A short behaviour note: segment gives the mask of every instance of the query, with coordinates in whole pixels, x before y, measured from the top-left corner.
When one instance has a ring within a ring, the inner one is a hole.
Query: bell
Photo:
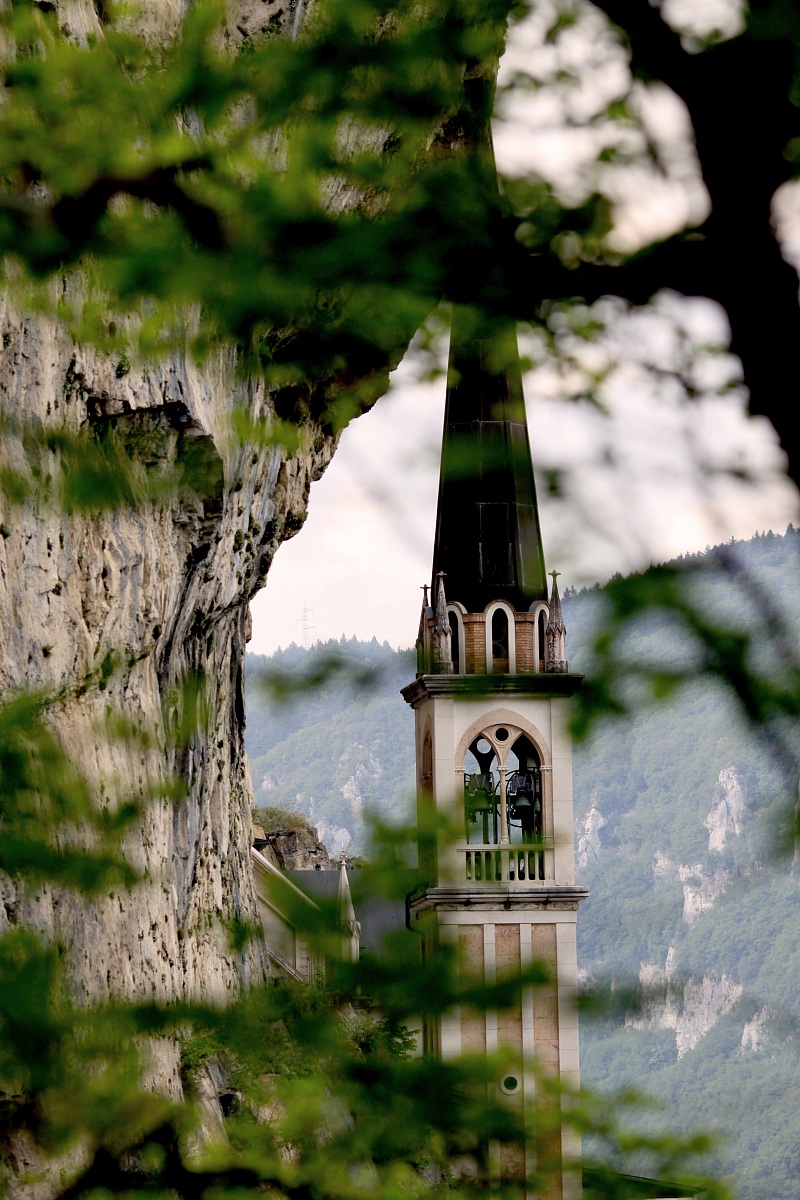
[[[525,808],[526,809],[533,809],[534,807],[533,801],[530,793],[519,791],[515,797],[514,806],[515,811]]]

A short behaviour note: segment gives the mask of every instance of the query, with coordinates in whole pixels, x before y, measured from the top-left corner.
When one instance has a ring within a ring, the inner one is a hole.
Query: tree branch
[[[676,285],[680,291],[711,296],[724,306],[730,319],[732,349],[740,357],[750,395],[749,412],[769,417],[788,457],[789,475],[800,485],[800,456],[789,399],[796,399],[798,370],[796,346],[800,345],[800,314],[797,273],[784,259],[771,225],[771,203],[776,190],[795,174],[785,155],[787,143],[798,132],[798,113],[790,98],[796,67],[794,46],[790,39],[756,40],[749,32],[697,55],[683,50],[679,36],[664,23],[657,9],[639,0],[594,0],[624,32],[630,47],[632,71],[641,77],[660,78],[684,100],[692,122],[703,176],[713,209],[703,231],[708,247],[704,259],[710,275],[690,289],[673,281],[676,268],[663,254],[649,263],[665,273],[651,278],[653,288]],[[632,280],[642,286],[642,264],[633,263]],[[608,288],[627,296],[630,290]]]

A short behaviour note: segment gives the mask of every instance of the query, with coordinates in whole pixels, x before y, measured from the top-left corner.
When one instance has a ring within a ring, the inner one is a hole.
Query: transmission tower
[[[317,632],[316,626],[310,624],[310,620],[313,616],[313,610],[310,610],[304,603],[301,616],[295,623],[297,630],[299,626],[299,642],[302,648],[309,649],[317,640],[316,634]]]

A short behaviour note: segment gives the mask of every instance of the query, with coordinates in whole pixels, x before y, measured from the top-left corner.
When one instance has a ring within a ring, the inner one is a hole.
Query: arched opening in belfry
[[[460,650],[459,625],[458,618],[452,610],[448,612],[448,618],[451,636],[451,658],[453,665],[453,672],[457,674],[461,673]]]
[[[509,672],[509,625],[508,616],[504,608],[497,608],[492,615],[491,622],[492,660],[491,668],[495,672],[500,673]]]
[[[544,611],[540,611],[538,617],[537,623],[538,633],[538,647],[539,671],[543,673],[545,669],[546,647],[545,636],[546,624]]]
[[[543,835],[543,799],[541,762],[536,749],[526,735],[522,734],[516,739],[508,756],[508,767],[506,779],[509,837],[511,842],[524,844],[541,843]]]
[[[479,735],[471,744],[464,760],[464,808],[466,841],[471,844],[496,845],[500,841],[499,776],[495,751],[486,737]]]
[[[424,736],[421,760],[420,785],[423,792],[430,793],[433,787],[432,748],[432,741],[429,729]]]
[[[418,805],[419,867],[425,874],[434,870],[434,852],[433,831],[435,827],[435,803],[433,797],[433,759],[431,730],[426,728],[423,741],[420,763]]]

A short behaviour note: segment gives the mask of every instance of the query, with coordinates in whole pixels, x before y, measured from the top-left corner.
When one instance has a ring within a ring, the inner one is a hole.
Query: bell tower
[[[512,1009],[498,1012],[451,1011],[424,1029],[425,1052],[443,1058],[504,1050],[511,1064],[496,1081],[497,1094],[526,1124],[525,1145],[489,1148],[496,1182],[531,1179],[544,1155],[557,1167],[535,1194],[538,1200],[572,1200],[580,1195],[580,1142],[558,1126],[559,1094],[541,1083],[548,1078],[579,1084],[576,930],[577,910],[588,889],[575,886],[569,705],[582,677],[569,672],[556,571],[548,592],[515,332],[476,326],[471,314],[456,309],[452,325],[431,596],[426,589],[418,637],[418,676],[402,693],[415,712],[419,829],[430,830],[433,816],[444,817],[451,833],[420,839],[420,861],[425,883],[410,900],[411,914],[430,956],[445,942],[453,947],[463,976],[491,983],[517,978],[536,960],[548,966],[549,983],[520,989]]]

